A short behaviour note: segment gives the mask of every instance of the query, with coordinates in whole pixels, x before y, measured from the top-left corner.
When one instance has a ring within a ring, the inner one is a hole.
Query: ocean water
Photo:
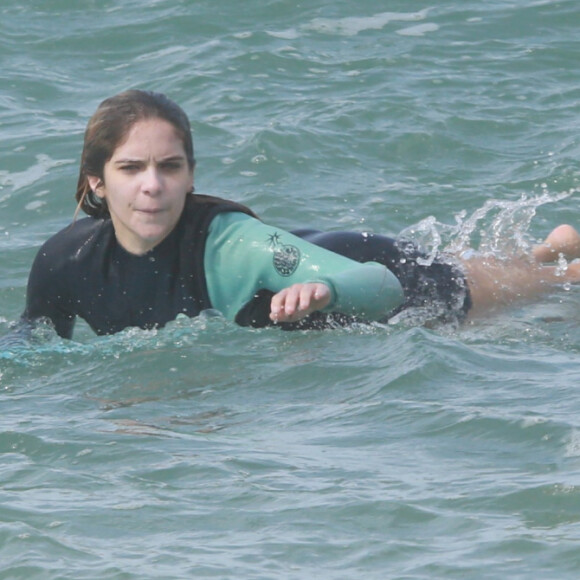
[[[314,333],[240,329],[216,316],[180,319],[158,331],[129,330],[99,339],[80,323],[74,341],[64,341],[42,328],[34,342],[3,344],[0,354],[0,580],[199,578],[242,579],[577,579],[580,562],[580,294],[575,287],[555,289],[535,303],[521,305],[461,328],[425,328],[410,321]],[[353,229],[395,234],[405,229],[431,248],[481,246],[500,253],[528,247],[561,222],[577,223],[580,158],[580,4],[574,0],[426,2],[234,0],[25,0],[0,4],[0,336],[7,334],[23,308],[28,271],[40,243],[72,220],[78,161],[86,122],[102,98],[134,86],[166,92],[183,106],[192,120],[197,159],[196,190],[245,202],[270,223],[286,228]]]

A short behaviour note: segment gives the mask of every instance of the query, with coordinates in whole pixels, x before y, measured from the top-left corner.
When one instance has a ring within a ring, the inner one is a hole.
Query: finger
[[[311,284],[306,284],[301,287],[299,295],[298,310],[305,313],[310,311],[313,306],[315,302],[314,296],[316,290],[315,285]]]
[[[284,305],[288,289],[284,289],[277,293],[272,297],[270,307],[270,318],[274,321],[278,321],[284,313]]]
[[[286,322],[291,321],[298,307],[300,292],[300,285],[295,285],[291,287],[283,289],[272,297],[270,308],[270,318],[276,322]]]
[[[302,289],[300,295],[300,302],[299,307],[300,311],[310,313],[321,308],[321,305],[324,301],[325,292],[328,290],[325,285],[316,283],[311,283],[309,284],[305,284]]]
[[[315,304],[315,309],[319,310],[325,308],[329,304],[331,299],[331,295],[330,288],[326,285],[318,282],[315,286],[315,291],[313,296]]]
[[[285,321],[296,321],[304,318],[315,311],[325,307],[330,302],[330,292],[327,286],[323,284],[313,283],[297,284],[289,288],[285,298]]]
[[[287,317],[292,317],[296,312],[299,309],[302,285],[296,284],[287,289],[286,293],[284,297],[283,309]]]
[[[293,322],[304,318],[316,310],[320,310],[329,304],[331,297],[330,290],[327,285],[320,283],[308,283],[304,284],[296,284],[279,292],[271,298],[271,306],[270,319],[276,322]]]

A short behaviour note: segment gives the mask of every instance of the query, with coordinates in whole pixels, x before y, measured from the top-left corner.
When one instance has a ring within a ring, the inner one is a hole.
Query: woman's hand
[[[271,300],[271,306],[270,319],[275,322],[294,322],[304,318],[313,312],[324,308],[330,303],[331,297],[331,291],[327,285],[320,283],[304,283],[302,284],[296,284],[284,289],[273,296]]]

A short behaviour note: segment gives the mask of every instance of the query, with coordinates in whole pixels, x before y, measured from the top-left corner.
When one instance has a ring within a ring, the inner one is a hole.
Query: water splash
[[[89,336],[88,340],[83,340],[81,331],[81,339],[69,340],[60,338],[49,323],[41,323],[29,332],[12,332],[0,338],[0,364],[14,368],[32,368],[46,365],[53,361],[67,360],[70,362],[95,358],[104,359],[118,359],[125,355],[138,351],[149,351],[173,348],[194,348],[199,346],[201,339],[209,328],[211,335],[227,333],[235,333],[238,327],[229,323],[214,311],[205,311],[193,319],[181,314],[164,328],[147,330],[136,328],[128,328],[116,334],[96,337],[88,330]]]
[[[472,253],[477,253],[480,257],[507,260],[517,257],[526,258],[530,256],[534,243],[528,233],[530,225],[540,206],[560,201],[572,195],[577,191],[573,189],[567,192],[552,195],[545,191],[540,195],[532,197],[522,196],[517,201],[489,200],[469,216],[465,210],[455,215],[455,224],[445,224],[437,221],[435,217],[430,216],[402,231],[397,239],[402,246],[409,242],[419,247],[423,254],[416,260],[419,264],[429,266],[440,254],[468,257]],[[402,324],[406,326],[424,325],[433,320],[443,320],[448,311],[446,305],[440,305],[436,301],[427,306],[406,308],[390,320],[390,324]],[[558,271],[564,274],[569,263],[561,256],[557,263]],[[457,296],[458,312],[463,302],[464,294],[460,292]]]
[[[517,200],[489,200],[469,216],[465,210],[455,215],[456,223],[451,225],[438,222],[432,215],[403,230],[397,238],[401,240],[411,240],[419,245],[426,255],[422,260],[426,265],[430,264],[438,253],[444,252],[455,255],[471,250],[475,250],[482,255],[504,258],[508,256],[521,256],[529,254],[532,244],[528,232],[530,225],[540,206],[564,200],[574,194],[577,190],[573,189],[557,194],[544,193],[538,196],[530,197],[523,195]]]

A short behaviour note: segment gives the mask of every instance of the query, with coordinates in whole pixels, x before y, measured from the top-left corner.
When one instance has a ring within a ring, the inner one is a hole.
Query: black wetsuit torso
[[[243,211],[252,215],[250,211],[240,205],[207,196],[188,196],[185,209],[177,225],[167,238],[145,255],[137,256],[125,251],[117,242],[111,220],[90,218],[80,219],[47,241],[38,253],[29,278],[26,309],[22,318],[30,321],[45,317],[51,320],[59,336],[71,338],[76,315],[82,317],[97,334],[111,334],[132,326],[151,328],[164,325],[181,313],[191,317],[210,307],[204,272],[204,249],[208,225],[217,213],[225,211]]]

